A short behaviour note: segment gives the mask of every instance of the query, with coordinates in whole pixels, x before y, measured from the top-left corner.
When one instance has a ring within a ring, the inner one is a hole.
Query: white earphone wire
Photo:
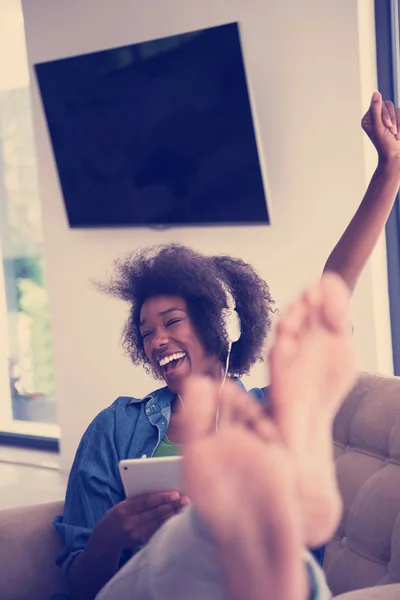
[[[218,432],[219,426],[220,404],[220,397],[226,381],[228,373],[232,347],[232,343],[236,342],[240,337],[240,320],[237,316],[238,320],[238,326],[237,324],[238,331],[233,334],[236,338],[232,339],[228,334],[228,349],[225,367],[223,375],[222,383],[219,390],[215,424],[216,426],[216,432]],[[221,285],[225,291],[228,307],[222,311],[227,311],[227,314],[224,319],[229,321],[232,317],[232,314],[236,313],[236,303],[232,294],[225,282],[221,280]],[[181,405],[185,410],[186,408],[180,395],[177,394]],[[225,325],[227,330],[229,328]]]
[[[229,366],[231,351],[231,345],[230,343],[228,351],[224,373],[221,385],[219,390],[217,407],[215,424],[216,428],[216,432],[218,432],[219,428],[220,403],[220,397],[223,389],[226,382]],[[186,410],[184,403],[180,394],[178,393],[177,395],[181,405],[184,410]]]
[[[221,394],[225,385],[229,368],[229,365],[232,345],[230,344],[229,343],[228,351],[225,368],[222,383],[219,391],[216,415],[216,420],[215,424],[216,428],[216,432],[218,433],[219,427],[220,405],[220,400]]]

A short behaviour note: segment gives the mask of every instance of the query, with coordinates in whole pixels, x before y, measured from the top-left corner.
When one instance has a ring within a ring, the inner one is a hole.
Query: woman
[[[269,355],[271,419],[261,405],[232,381],[227,381],[222,391],[220,381],[198,376],[186,378],[181,415],[183,450],[182,476],[193,504],[167,522],[151,539],[144,549],[136,554],[102,590],[96,600],[188,600],[328,600],[331,596],[321,570],[304,547],[317,540],[321,543],[331,539],[340,522],[341,505],[332,450],[332,424],[339,407],[357,379],[355,355],[348,328],[350,295],[343,281],[329,272],[292,303],[279,323]],[[218,432],[215,427],[215,412],[220,416]]]
[[[115,296],[131,303],[131,312],[124,331],[124,346],[135,364],[143,363],[146,369],[168,385],[142,399],[120,398],[96,417],[82,438],[69,479],[64,515],[56,519],[55,525],[64,540],[64,548],[59,560],[65,571],[74,598],[92,599],[132,554],[140,549],[160,526],[189,501],[175,493],[162,493],[125,501],[118,470],[118,460],[178,452],[179,408],[182,385],[190,372],[208,375],[223,382],[223,378],[243,375],[259,359],[270,325],[270,315],[273,305],[267,284],[245,262],[228,257],[205,257],[187,248],[172,245],[157,249],[146,250],[117,263],[115,276],[106,289]],[[376,92],[362,124],[378,152],[379,162],[360,208],[326,263],[325,270],[337,272],[352,290],[385,224],[400,185],[400,134],[397,129],[400,114],[391,103],[382,103],[381,95]],[[241,337],[230,347],[224,324],[224,309],[232,308],[231,295],[241,322]],[[265,397],[265,390],[255,389],[252,393],[262,401]]]

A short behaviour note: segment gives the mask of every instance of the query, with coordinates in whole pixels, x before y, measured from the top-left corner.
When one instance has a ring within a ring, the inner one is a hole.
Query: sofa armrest
[[[378,586],[346,593],[339,596],[335,596],[334,600],[398,600],[400,597],[400,584],[391,584],[393,585]]]
[[[52,594],[65,593],[65,586],[61,570],[55,564],[55,560],[61,546],[59,538],[51,523],[55,516],[63,512],[63,502],[58,502],[34,506],[0,511],[0,600],[48,600]]]

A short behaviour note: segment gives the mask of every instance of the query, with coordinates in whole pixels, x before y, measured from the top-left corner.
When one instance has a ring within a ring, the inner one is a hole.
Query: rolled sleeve
[[[80,443],[69,477],[63,516],[57,516],[53,523],[63,542],[63,548],[57,559],[57,563],[66,575],[74,559],[82,553],[95,526],[107,511],[124,499],[123,488],[118,470],[119,456],[114,442],[115,436],[115,412],[112,407],[101,412],[94,420],[85,433]]]
[[[91,533],[91,529],[79,527],[64,522],[64,518],[61,516],[57,516],[54,520],[53,524],[63,541],[63,548],[57,559],[57,565],[61,567],[65,576],[67,575],[69,568],[76,557],[82,553]]]

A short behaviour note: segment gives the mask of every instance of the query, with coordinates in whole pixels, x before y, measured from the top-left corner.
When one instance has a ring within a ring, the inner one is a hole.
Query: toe
[[[279,436],[278,431],[271,418],[267,416],[264,406],[249,394],[239,389],[237,385],[231,382],[227,382],[227,388],[222,392],[220,400],[220,414],[219,427],[222,431],[225,428],[232,428],[232,426],[240,426],[250,430],[266,443],[271,443],[279,441]]]
[[[268,360],[271,370],[277,368],[281,370],[282,365],[286,365],[294,360],[298,354],[299,346],[297,339],[294,336],[282,335],[277,331],[277,335],[274,344],[271,349],[268,356]]]
[[[257,424],[262,420],[263,416],[263,406],[248,394],[241,392],[240,397],[240,402],[237,406],[235,416],[236,421],[242,424],[249,429],[254,431],[257,427]]]
[[[309,309],[315,310],[320,308],[323,299],[323,295],[322,290],[321,281],[319,281],[313,285],[309,286],[304,292],[303,297],[304,302]]]
[[[303,331],[307,317],[307,304],[304,298],[302,298],[290,304],[285,314],[278,325],[277,330],[279,335],[289,335],[298,337]]]
[[[220,395],[219,404],[219,412],[218,425],[220,429],[235,424],[241,424],[251,429],[261,414],[262,410],[261,406],[254,400],[235,383],[231,381],[227,381]]]
[[[181,411],[181,436],[184,444],[194,443],[207,436],[215,434],[216,430],[216,415],[218,403],[219,388],[219,384],[208,378],[202,377],[194,376],[188,378],[184,385],[184,389],[182,395],[183,407]]]
[[[255,426],[255,432],[264,442],[269,443],[276,443],[280,441],[279,433],[277,428],[273,421],[264,415],[260,418],[259,418]]]

